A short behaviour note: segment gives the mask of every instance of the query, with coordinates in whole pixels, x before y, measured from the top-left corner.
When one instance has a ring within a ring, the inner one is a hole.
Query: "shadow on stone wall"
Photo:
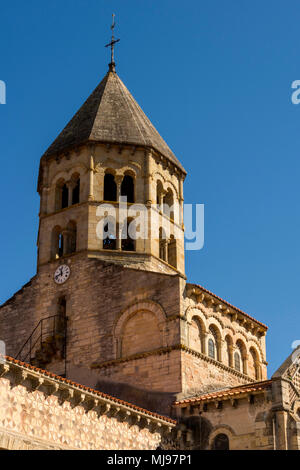
[[[97,390],[128,402],[159,414],[170,416],[171,412],[171,404],[176,400],[176,393],[155,392],[142,389],[123,383],[116,383],[105,381],[98,381],[96,385]]]
[[[186,418],[181,419],[181,423],[185,425],[188,430],[192,431],[193,438],[191,443],[185,443],[185,448],[190,448],[193,450],[204,450],[208,449],[209,437],[213,427],[209,420],[203,417],[199,416],[191,416]]]

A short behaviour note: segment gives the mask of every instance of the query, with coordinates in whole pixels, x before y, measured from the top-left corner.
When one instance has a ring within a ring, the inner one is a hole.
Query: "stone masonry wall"
[[[48,383],[44,375],[37,372],[31,377],[27,377],[27,371],[20,367],[15,366],[11,373],[11,367],[7,372],[4,365],[0,367],[3,375],[0,379],[0,449],[19,450],[71,449],[84,450],[152,450],[157,448],[161,442],[163,429],[169,429],[172,425],[158,416],[153,419],[146,410],[136,411],[120,404],[115,404],[111,399],[100,399],[101,403],[96,400],[89,394],[75,392],[72,386],[65,385],[50,379]],[[40,384],[41,390],[35,388],[35,384]]]
[[[147,355],[145,353],[142,357],[118,363],[118,361],[106,367],[104,366],[94,370],[93,380],[97,388],[107,393],[116,395],[127,401],[132,401],[138,405],[165,415],[170,415],[170,408],[172,403],[181,391],[182,387],[180,352],[179,349],[164,353]],[[82,370],[83,374],[87,372]]]
[[[160,337],[150,338],[148,348],[167,347],[180,342],[179,321],[167,319],[179,315],[181,306],[181,281],[179,277],[125,268],[115,265],[110,265],[94,259],[89,259],[82,255],[77,255],[41,267],[36,277],[0,309],[0,337],[6,344],[8,355],[15,357],[21,347],[41,319],[58,313],[58,300],[64,296],[67,302],[67,377],[80,382],[84,376],[84,384],[95,386],[98,379],[90,369],[92,365],[114,360],[131,354],[132,350],[125,350],[129,347],[128,340],[124,338],[125,352],[121,345],[124,334],[130,327],[129,321],[134,313],[144,315],[154,323],[147,326],[153,331],[160,331]],[[164,374],[159,373],[157,355],[147,358],[147,370],[142,367],[137,374],[134,366],[124,366],[122,372],[123,380],[137,387],[166,391],[171,383],[175,384],[174,391],[178,392],[180,363],[175,367],[170,365],[168,356],[164,356],[163,361]],[[65,284],[59,286],[54,283],[53,277],[56,267],[63,262],[70,264],[71,276]],[[135,330],[135,338],[131,338],[132,343],[141,344],[146,330],[142,322]],[[54,373],[62,374],[62,368],[55,363],[46,367]],[[111,381],[121,381],[120,373],[109,373]],[[120,321],[124,324],[116,331]],[[151,374],[148,367],[152,368]]]
[[[196,393],[198,394],[207,393],[225,388],[226,387],[232,387],[243,384],[249,383],[250,379],[224,365],[220,364],[213,360],[207,357],[199,357],[195,354],[183,351],[181,356],[182,370],[182,397],[190,396]]]

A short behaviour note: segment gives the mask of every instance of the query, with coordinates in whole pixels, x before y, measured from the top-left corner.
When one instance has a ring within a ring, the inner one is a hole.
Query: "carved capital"
[[[122,183],[124,176],[122,175],[117,175],[116,174],[115,179],[116,184],[120,186]]]

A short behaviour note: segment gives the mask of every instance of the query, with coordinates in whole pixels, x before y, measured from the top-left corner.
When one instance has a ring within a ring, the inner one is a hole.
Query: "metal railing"
[[[38,350],[43,351],[43,347],[47,342],[56,341],[56,339],[62,339],[62,358],[65,358],[66,354],[66,340],[67,318],[62,315],[55,315],[45,318],[41,319],[37,325],[34,329],[29,337],[22,347],[17,355],[16,359],[17,359],[23,362],[27,362],[31,364],[35,357]]]

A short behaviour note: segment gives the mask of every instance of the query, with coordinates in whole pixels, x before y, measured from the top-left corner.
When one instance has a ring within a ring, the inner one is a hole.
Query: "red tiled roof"
[[[12,363],[26,368],[33,371],[46,375],[50,378],[57,380],[64,383],[68,385],[74,386],[83,390],[90,393],[96,394],[104,399],[108,399],[117,403],[124,406],[129,407],[136,411],[147,414],[151,416],[168,422],[172,424],[176,424],[178,423],[174,420],[165,416],[155,413],[132,404],[117,398],[83,385],[72,381],[52,373],[46,370],[41,369],[8,356],[4,356],[5,360],[9,363]]]
[[[227,305],[232,308],[241,313],[253,321],[254,321],[263,327],[267,330],[268,330],[268,327],[264,324],[253,317],[246,313],[240,309],[231,304],[227,301],[218,296],[202,286],[198,284],[190,283],[187,285],[198,287],[204,291],[205,292],[219,300]]]
[[[197,397],[193,397],[179,401],[175,402],[174,405],[195,404],[199,402],[208,401],[223,398],[232,398],[238,395],[246,393],[258,392],[266,389],[270,387],[272,383],[272,380],[267,380],[265,381],[257,382],[252,384],[248,384],[227,389],[210,393],[208,394],[201,395]]]

